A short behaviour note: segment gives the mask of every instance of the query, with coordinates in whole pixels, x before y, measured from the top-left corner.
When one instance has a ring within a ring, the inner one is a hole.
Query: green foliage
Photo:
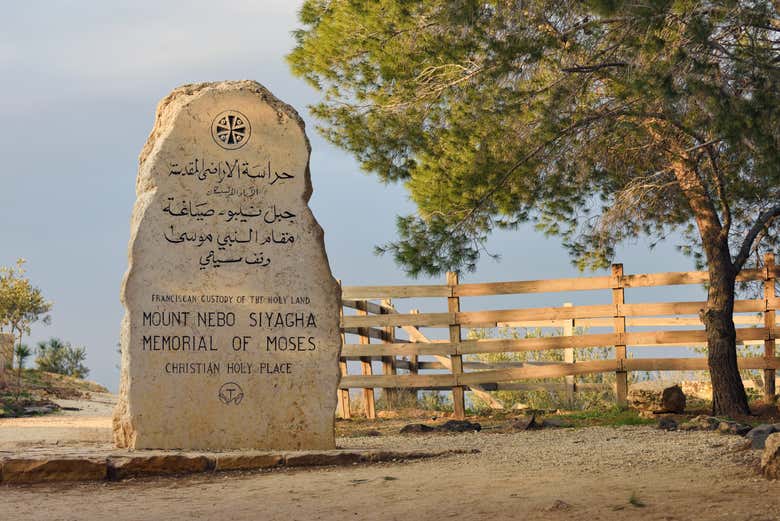
[[[644,418],[639,416],[636,410],[628,409],[623,409],[615,405],[605,408],[594,409],[563,415],[559,415],[561,419],[572,422],[576,426],[580,427],[597,425],[602,426],[621,426],[644,425],[654,424],[656,420],[652,418]]]
[[[52,338],[47,342],[40,342],[37,347],[38,355],[36,359],[36,365],[39,370],[73,377],[83,379],[88,375],[89,370],[84,363],[86,359],[86,351],[85,347],[74,347],[69,343],[56,338]]]
[[[47,314],[50,310],[53,304],[44,298],[40,289],[32,285],[29,279],[25,277],[24,259],[19,259],[15,267],[0,267],[0,332],[9,331],[19,340],[17,342],[20,346],[24,334],[29,334],[31,325],[39,320],[49,324],[50,318]]]
[[[646,504],[642,501],[638,497],[635,492],[632,492],[629,498],[629,503],[633,506],[638,508],[642,508],[646,506]]]
[[[452,412],[453,409],[453,405],[451,401],[444,393],[437,391],[424,391],[419,394],[418,404],[420,408],[425,410],[447,412]]]
[[[394,411],[406,409],[413,409],[419,406],[416,390],[398,388],[393,389],[384,389],[376,401],[375,406],[377,410],[381,410]]]
[[[22,372],[24,368],[27,358],[31,355],[31,351],[27,345],[19,343],[15,346],[14,353],[17,359],[17,401],[19,397],[22,390],[21,381],[22,383]]]
[[[541,390],[534,391],[495,391],[490,394],[508,407],[522,404],[531,409],[547,410],[554,409],[587,409],[602,408],[607,404],[615,403],[612,390],[579,392],[575,393],[573,402],[570,402],[564,392]],[[564,362],[563,350],[534,351],[493,353],[466,355],[465,360],[494,364],[513,362],[529,363]],[[535,338],[546,336],[561,336],[561,329],[546,332],[540,328],[533,329],[502,327],[491,329],[470,329],[467,337],[472,340],[489,338],[510,339]],[[612,347],[593,347],[574,350],[575,360],[592,360],[610,358],[612,354]],[[600,373],[578,376],[579,383],[593,383],[610,384],[614,383],[615,377],[613,373]],[[475,410],[484,411],[489,410],[489,405],[477,396],[471,396]],[[522,382],[531,384],[552,381],[541,379],[527,379]],[[583,329],[577,328],[573,334],[584,334]],[[556,379],[560,384],[564,379]]]
[[[25,366],[26,361],[32,353],[29,347],[25,344],[19,344],[15,346],[14,353],[16,357],[17,363],[17,368],[21,371]]]
[[[373,172],[386,182],[404,182],[418,208],[417,215],[398,218],[400,240],[377,249],[391,254],[411,275],[474,268],[490,231],[531,221],[544,233],[560,236],[580,269],[604,267],[612,260],[617,243],[644,235],[659,241],[678,231],[686,239],[682,249],[703,265],[709,242],[727,241],[738,269],[749,256],[778,246],[780,203],[780,19],[776,2],[762,1],[514,1],[306,0],[300,12],[301,29],[294,34],[298,44],[288,58],[293,71],[323,92],[323,101],[311,109],[325,124],[319,129],[328,140],[353,154],[366,172]]]

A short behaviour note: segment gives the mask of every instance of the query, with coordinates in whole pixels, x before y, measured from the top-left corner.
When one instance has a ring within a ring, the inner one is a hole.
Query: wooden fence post
[[[409,362],[409,371],[410,375],[417,375],[419,370],[419,360],[417,354],[413,354],[408,356]],[[417,399],[417,389],[404,389],[407,391],[414,393],[415,399]],[[419,314],[419,310],[417,309],[410,310],[410,314]]]
[[[458,274],[455,272],[447,272],[447,284],[450,289],[450,297],[448,297],[448,312],[454,314],[460,312],[460,304],[459,297],[454,296],[454,286],[458,286]],[[465,419],[465,394],[463,386],[455,386],[452,388],[454,415],[455,419],[461,420]],[[451,364],[451,371],[456,379],[463,373],[462,355],[458,354],[450,354]],[[449,335],[451,343],[460,343],[462,339],[461,336],[461,328],[457,320],[453,320],[449,327]]]
[[[374,388],[363,388],[363,394],[365,415],[369,419],[375,419],[376,417]],[[372,375],[372,363],[370,357],[361,357],[360,360],[362,373],[365,377]],[[359,328],[359,343],[367,345],[370,344],[369,328]],[[357,301],[357,315],[362,316],[367,316],[367,301]]]
[[[765,351],[764,355],[768,358],[775,356],[775,338],[776,320],[777,296],[775,292],[775,257],[773,253],[767,253],[764,258],[765,262],[764,295],[766,305],[764,315],[764,326],[769,330],[769,334],[764,342]],[[775,402],[776,388],[775,383],[776,373],[775,369],[764,369],[764,400],[766,404]]]
[[[624,336],[626,329],[626,320],[623,311],[623,304],[625,304],[623,277],[623,264],[612,264],[612,301],[615,306],[614,325],[614,330],[616,334]],[[627,397],[628,393],[628,373],[624,370],[627,351],[626,345],[622,343],[615,345],[615,355],[619,369],[616,373],[616,397],[617,405],[622,408],[627,407],[628,403]]]
[[[351,419],[351,409],[349,389],[340,389],[337,391],[338,399],[338,410],[342,419]],[[339,363],[340,372],[341,376],[347,376],[348,373],[347,361],[340,358]],[[340,322],[343,322],[343,305],[340,305],[339,310]],[[341,338],[342,345],[346,344],[346,337],[342,327]],[[338,281],[340,291],[341,289],[341,281]]]
[[[566,398],[566,403],[569,408],[573,408],[576,389],[575,377],[572,375],[565,376]],[[574,319],[567,319],[563,327],[563,336],[574,336],[574,331],[575,323]],[[569,363],[575,362],[574,348],[566,348],[564,351],[564,362]],[[563,304],[564,307],[573,307],[571,301]]]
[[[396,371],[395,356],[382,356],[382,375],[395,375]],[[384,390],[387,407],[391,408],[395,408],[398,397],[397,389],[386,388]],[[393,343],[395,336],[395,327],[389,326],[384,328],[384,330],[386,337],[383,341],[383,343]],[[392,303],[391,299],[383,299],[381,302],[382,306],[391,307]],[[388,314],[387,310],[383,309],[381,313]]]

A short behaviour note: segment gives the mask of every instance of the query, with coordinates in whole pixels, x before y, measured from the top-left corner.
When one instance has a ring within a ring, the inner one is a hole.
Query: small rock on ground
[[[468,421],[462,420],[450,420],[439,426],[435,429],[440,431],[455,432],[464,432],[481,431],[481,424],[477,423],[473,423]]]
[[[417,423],[419,424],[408,424],[401,428],[400,433],[405,434],[411,434],[424,433],[431,432],[435,430],[434,428],[427,425]]]
[[[628,394],[628,402],[630,407],[637,410],[650,412],[658,409],[661,405],[661,394],[657,391],[645,389],[631,389]]]
[[[663,412],[677,413],[679,414],[684,412],[686,404],[686,397],[681,388],[677,385],[663,389],[661,401],[661,408]]]
[[[425,433],[437,431],[440,432],[468,432],[481,431],[481,424],[462,420],[449,420],[443,424],[436,426],[430,426],[423,424],[409,424],[403,427],[400,431],[402,434],[417,433]]]
[[[561,511],[567,511],[571,509],[571,505],[560,499],[556,499],[551,505],[544,509],[544,510],[548,512]]]
[[[736,422],[728,421],[721,421],[718,425],[718,431],[724,434],[733,434],[743,436],[747,434],[752,428],[750,425],[741,424]]]
[[[772,479],[780,479],[780,433],[773,433],[766,438],[764,452],[763,452],[760,464],[761,470],[765,477]]]
[[[780,423],[778,424],[765,424],[759,425],[749,431],[745,436],[751,443],[751,448],[753,449],[760,450],[765,448],[765,443],[768,436],[776,432],[780,432]]]
[[[679,429],[684,431],[697,430],[717,430],[722,420],[714,417],[703,415],[692,418],[686,422],[679,425]]]

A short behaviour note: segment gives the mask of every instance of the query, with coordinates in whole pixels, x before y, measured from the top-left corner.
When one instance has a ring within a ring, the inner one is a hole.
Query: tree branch
[[[706,147],[708,157],[712,166],[715,183],[716,192],[722,207],[723,216],[721,233],[726,237],[727,237],[731,227],[732,218],[729,204],[725,194],[724,182],[722,173],[718,163],[714,148],[711,144],[710,146]]]
[[[606,68],[625,67],[629,65],[624,62],[610,62],[608,63],[597,64],[591,65],[579,65],[571,67],[563,68],[561,70],[567,73],[572,73],[591,72]]]
[[[457,226],[461,225],[471,217],[501,189],[515,171],[524,163],[543,151],[547,147],[571,132],[587,126],[602,119],[614,116],[623,116],[635,118],[654,119],[665,121],[682,132],[687,134],[703,144],[689,149],[694,150],[702,146],[716,141],[709,141],[705,144],[705,139],[686,128],[680,123],[660,112],[637,112],[619,108],[615,108],[586,116],[579,120],[560,130],[557,135],[540,144],[518,161],[513,164],[499,179],[497,183],[492,187],[466,212],[464,217],[458,221]],[[718,227],[721,224],[718,219]]]
[[[734,266],[737,271],[740,271],[750,255],[751,248],[754,241],[763,228],[769,225],[774,218],[780,216],[780,203],[777,206],[771,207],[760,214],[756,221],[750,229],[743,242],[739,252],[734,261]]]

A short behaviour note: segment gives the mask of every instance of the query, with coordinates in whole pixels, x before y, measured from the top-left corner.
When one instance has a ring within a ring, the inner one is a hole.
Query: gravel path
[[[731,459],[753,461],[753,452],[738,451],[744,444],[744,438],[700,431],[678,432],[661,431],[651,427],[593,427],[578,429],[552,429],[504,434],[474,433],[446,435],[404,435],[339,439],[339,446],[354,448],[433,449],[479,449],[479,458],[490,464],[513,464],[520,470],[532,466],[537,468],[541,460],[546,467],[601,471],[621,468],[627,465],[639,469],[683,461],[690,464],[705,465],[728,455]]]
[[[431,449],[477,449],[481,452],[414,462],[321,469],[203,475],[180,478],[152,478],[119,483],[98,483],[74,485],[45,485],[0,489],[5,511],[15,520],[185,520],[196,519],[264,520],[365,519],[369,520],[486,519],[612,519],[705,520],[712,519],[761,521],[780,520],[780,484],[762,479],[754,471],[755,452],[740,450],[742,438],[707,432],[666,432],[647,427],[596,427],[581,429],[558,429],[507,434],[479,433],[339,438],[339,446],[354,448]]]

